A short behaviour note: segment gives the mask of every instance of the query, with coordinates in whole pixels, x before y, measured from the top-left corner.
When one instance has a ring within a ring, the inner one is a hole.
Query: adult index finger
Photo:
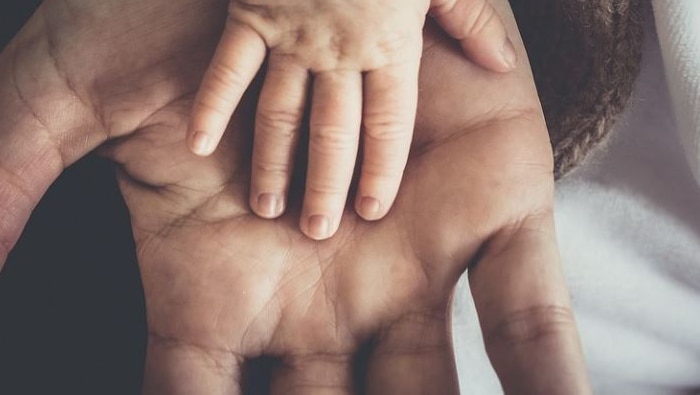
[[[265,43],[260,35],[250,27],[237,24],[229,18],[214,56],[204,76],[199,90],[194,101],[187,133],[187,143],[191,151],[198,155],[208,156],[216,149],[229,122],[242,97],[261,67],[266,55],[266,48]]]

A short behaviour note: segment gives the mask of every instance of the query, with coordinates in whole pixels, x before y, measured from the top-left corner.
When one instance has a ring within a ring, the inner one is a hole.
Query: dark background
[[[68,169],[50,189],[33,214],[18,244],[11,254],[4,269],[0,274],[0,395],[45,394],[95,395],[112,394],[128,395],[140,393],[146,339],[145,310],[127,211],[118,191],[111,163],[90,155]],[[0,4],[0,46],[4,47],[41,1],[35,0],[3,0]]]

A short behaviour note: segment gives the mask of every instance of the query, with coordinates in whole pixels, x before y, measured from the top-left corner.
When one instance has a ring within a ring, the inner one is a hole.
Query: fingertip
[[[264,219],[275,219],[282,215],[284,211],[284,201],[279,195],[272,193],[262,193],[257,196],[251,196],[250,204],[255,214]]]
[[[509,37],[506,37],[505,42],[501,50],[501,55],[503,64],[506,72],[514,70],[517,67],[518,59],[517,53],[513,44]]]
[[[211,155],[216,148],[216,144],[215,139],[208,134],[202,131],[196,131],[191,133],[191,137],[188,144],[190,151],[199,156],[207,156]]]
[[[335,232],[332,226],[332,222],[328,216],[324,215],[310,215],[301,225],[301,230],[306,236],[314,240],[319,241],[329,239]]]
[[[367,221],[375,221],[380,219],[384,217],[384,213],[382,213],[382,207],[381,203],[378,199],[371,197],[367,196],[363,196],[358,198],[356,202],[355,209],[358,215],[362,218]]]
[[[485,69],[499,73],[506,73],[514,71],[517,67],[518,63],[518,55],[514,45],[507,35],[501,45],[491,42],[474,40],[470,38],[466,39],[461,42],[462,51],[466,57]]]

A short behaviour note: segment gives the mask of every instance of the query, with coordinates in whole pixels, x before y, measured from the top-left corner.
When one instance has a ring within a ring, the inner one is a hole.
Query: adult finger
[[[303,395],[307,394],[320,395],[353,395],[353,373],[351,364],[352,356],[342,353],[337,354],[331,353],[310,355],[295,355],[285,357],[279,366],[272,372],[271,395]]]
[[[470,284],[481,326],[488,355],[506,393],[511,394],[587,394],[591,392],[567,289],[562,275],[551,215],[529,217],[513,229],[503,230],[492,238],[485,247],[481,258],[469,274]]]
[[[307,236],[319,240],[332,236],[338,228],[342,212],[344,208],[357,154],[362,109],[362,82],[360,73],[352,71],[329,71],[316,74],[314,80],[310,128],[307,179],[300,227]]]
[[[396,197],[408,157],[415,119],[417,103],[419,62],[408,62],[371,71],[366,74],[364,80],[363,138],[363,159],[359,184],[355,205],[357,213],[366,220],[376,220],[385,216]]]
[[[282,214],[293,167],[293,159],[299,137],[306,100],[309,71],[272,54],[269,60],[264,84],[259,101],[256,117],[255,136],[252,163],[252,174],[250,204],[256,214],[266,218],[273,218]]]
[[[448,328],[449,322],[447,310],[440,311],[416,312],[405,315],[383,331],[378,338],[367,365],[367,395],[398,394],[412,395],[431,394],[458,394],[459,390],[451,338]]]
[[[517,62],[517,55],[513,45],[509,38],[504,24],[498,13],[488,0],[432,0],[430,13],[448,34],[459,41],[465,53],[478,64],[489,69],[500,72],[506,72],[515,69]]]
[[[233,113],[246,90],[259,70],[266,55],[266,44],[259,34],[247,26],[228,21],[214,56],[206,72],[194,102],[187,133],[187,143],[190,150],[196,154],[204,156],[211,154],[216,148],[226,128]]]
[[[242,395],[241,382],[241,369],[243,360],[237,356],[225,350],[212,350],[190,343],[174,339],[165,338],[150,334],[147,348],[143,389],[143,395],[150,395],[164,394],[173,395],[201,394],[224,395]]]

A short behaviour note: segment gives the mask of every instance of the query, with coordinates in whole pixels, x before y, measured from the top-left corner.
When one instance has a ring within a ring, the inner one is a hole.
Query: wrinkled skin
[[[434,33],[427,33],[416,133],[404,181],[394,208],[382,222],[368,224],[347,209],[337,236],[324,242],[312,241],[298,232],[299,196],[280,220],[263,220],[252,214],[247,203],[254,91],[235,116],[221,147],[212,157],[201,158],[189,153],[184,143],[189,107],[222,27],[226,2],[173,0],[88,2],[88,0],[47,1],[2,55],[0,67],[0,239],[7,253],[18,237],[29,213],[52,180],[68,165],[97,147],[119,165],[120,186],[130,211],[146,300],[149,335],[144,392],[156,394],[240,394],[241,369],[247,360],[263,355],[276,357],[271,386],[272,394],[351,394],[362,390],[370,394],[449,394],[458,392],[449,327],[449,308],[456,281],[471,263],[470,282],[491,360],[507,393],[586,393],[590,392],[559,262],[552,221],[552,163],[548,137],[532,80],[524,61],[519,70],[507,75],[491,74],[465,61],[456,48]],[[357,366],[355,356],[362,346],[368,351],[366,364]],[[498,4],[511,27],[511,37],[518,37],[506,5]]]
[[[390,209],[397,193],[409,151],[416,112],[423,27],[428,11],[447,33],[459,40],[467,55],[488,69],[506,72],[515,68],[517,57],[498,14],[488,0],[337,0],[230,0],[228,12],[228,22],[195,99],[189,121],[187,141],[192,152],[205,156],[213,152],[244,92],[267,59],[263,86],[256,111],[255,138],[252,158],[250,204],[253,211],[264,218],[276,218],[283,214],[305,109],[309,110],[308,164],[304,197],[299,224],[303,233],[316,240],[327,239],[335,233],[345,206],[360,143],[362,151],[355,201],[356,212],[366,220],[380,220]]]

